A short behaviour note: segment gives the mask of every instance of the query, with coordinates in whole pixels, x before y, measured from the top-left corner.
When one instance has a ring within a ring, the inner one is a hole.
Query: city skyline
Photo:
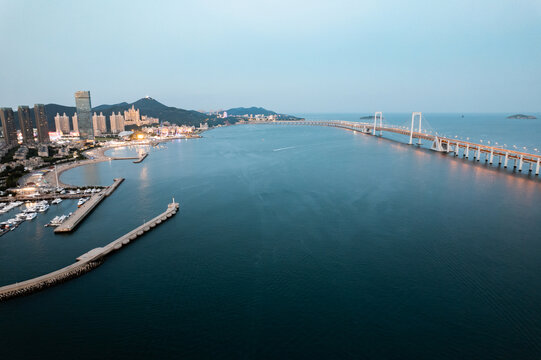
[[[404,112],[418,110],[429,112],[541,112],[537,99],[541,86],[535,79],[541,78],[541,55],[536,36],[540,31],[541,4],[529,0],[518,3],[481,1],[473,3],[463,1],[441,4],[418,1],[403,3],[396,1],[370,2],[260,2],[234,1],[226,4],[210,1],[195,4],[182,2],[155,7],[146,2],[84,3],[57,2],[52,4],[36,2],[0,2],[0,8],[7,13],[19,13],[23,7],[27,16],[21,19],[8,18],[0,24],[0,31],[7,35],[6,46],[21,57],[3,57],[1,61],[3,87],[0,91],[1,106],[16,108],[20,104],[43,103],[73,104],[70,94],[80,89],[88,89],[95,95],[94,104],[114,103],[150,95],[171,106],[187,109],[215,109],[257,105],[283,113],[324,112],[365,112],[369,111]],[[102,55],[116,50],[122,43],[121,62]],[[101,29],[93,26],[96,18],[111,26]],[[94,44],[98,51],[88,53],[82,42]],[[35,49],[43,55],[38,59],[31,55]],[[33,86],[21,86],[26,78]],[[21,24],[25,31],[15,31]],[[91,34],[82,29],[94,28]]]

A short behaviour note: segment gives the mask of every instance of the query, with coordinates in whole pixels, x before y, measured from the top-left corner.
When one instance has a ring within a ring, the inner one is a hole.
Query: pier
[[[265,121],[251,122],[251,124],[294,125],[319,126],[336,127],[354,131],[358,131],[364,134],[376,136],[382,136],[383,132],[387,132],[399,134],[409,137],[408,144],[413,145],[415,141],[417,145],[421,145],[423,140],[431,142],[431,150],[442,153],[448,153],[455,156],[460,156],[461,151],[463,158],[468,159],[473,156],[473,160],[480,161],[484,156],[484,161],[491,165],[497,161],[497,165],[507,168],[511,159],[514,170],[521,172],[525,169],[530,173],[534,173],[537,177],[541,171],[541,155],[507,149],[497,146],[486,145],[477,143],[433,135],[422,132],[422,114],[419,112],[412,113],[411,127],[408,129],[383,124],[381,112],[377,112],[372,123],[332,120],[334,121]]]
[[[137,158],[138,159],[132,162],[134,163],[141,163],[148,155],[148,153],[144,153],[141,157]]]
[[[66,220],[59,226],[55,228],[54,232],[59,233],[70,232],[74,230],[77,226],[87,215],[91,213],[96,206],[106,197],[110,196],[115,189],[124,181],[124,178],[119,178],[114,179],[114,183],[105,190],[93,195]]]
[[[93,249],[78,257],[76,262],[61,269],[32,279],[17,283],[0,287],[0,302],[14,297],[23,296],[58,284],[81,275],[95,268],[103,263],[107,255],[119,250],[142,235],[164,222],[176,214],[180,205],[174,201],[168,205],[166,211],[110,243],[104,246]]]

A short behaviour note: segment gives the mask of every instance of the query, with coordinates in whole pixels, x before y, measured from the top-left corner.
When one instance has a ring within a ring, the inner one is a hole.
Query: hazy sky
[[[131,101],[149,95],[168,105],[191,109],[216,109],[240,106],[261,106],[282,112],[369,112],[376,111],[541,112],[541,0],[374,1],[214,0],[184,1],[44,1],[0,0],[0,37],[2,48],[0,59],[0,106],[54,102],[74,106],[73,93],[78,90],[91,90],[93,105]]]

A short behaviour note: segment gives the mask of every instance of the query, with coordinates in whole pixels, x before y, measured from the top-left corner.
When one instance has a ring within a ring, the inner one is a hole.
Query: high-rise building
[[[119,110],[118,115],[116,115],[113,111],[110,117],[110,125],[111,131],[114,135],[115,134],[119,133],[126,130],[124,125],[125,121],[123,115],[122,116]]]
[[[6,145],[9,146],[18,145],[17,137],[17,133],[15,125],[14,114],[12,108],[0,108],[0,118],[2,125],[4,140]]]
[[[99,115],[97,115],[95,111],[92,117],[93,125],[93,130],[95,135],[101,135],[107,132],[106,123],[106,118],[101,111]]]
[[[33,127],[30,114],[30,110],[28,106],[18,106],[18,114],[19,122],[23,140],[22,139],[23,144],[30,144],[34,143]]]
[[[92,120],[91,113],[91,106],[90,91],[79,91],[75,93],[75,99],[77,114],[78,125],[79,135],[82,140],[93,140],[94,136]]]
[[[140,124],[140,114],[139,109],[135,109],[133,104],[131,108],[125,111],[124,112],[125,125],[135,125],[139,126]]]
[[[48,135],[49,130],[46,116],[45,107],[43,104],[34,104],[34,112],[37,130],[38,139],[38,143],[46,143],[50,141],[49,134]]]
[[[79,133],[78,122],[78,120],[77,113],[74,113],[73,117],[72,115],[72,127],[74,132]]]
[[[55,130],[58,134],[69,135],[70,131],[69,117],[64,112],[62,116],[58,112],[54,119],[55,121]]]

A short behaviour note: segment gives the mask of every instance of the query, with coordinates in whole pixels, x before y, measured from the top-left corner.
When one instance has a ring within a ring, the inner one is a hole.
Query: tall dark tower
[[[78,128],[81,140],[94,140],[94,136],[92,119],[91,114],[91,108],[90,91],[77,91],[75,95],[76,108],[78,121]]]
[[[38,138],[38,143],[45,143],[50,142],[50,140],[48,132],[49,132],[46,114],[45,110],[45,106],[42,104],[34,104],[34,112]]]
[[[15,126],[14,114],[12,108],[0,108],[0,119],[2,124],[4,139],[7,146],[13,146],[18,144],[17,137],[17,132]]]
[[[20,127],[23,139],[23,144],[30,144],[34,143],[33,128],[31,119],[30,114],[30,110],[28,106],[18,106],[18,115]]]

